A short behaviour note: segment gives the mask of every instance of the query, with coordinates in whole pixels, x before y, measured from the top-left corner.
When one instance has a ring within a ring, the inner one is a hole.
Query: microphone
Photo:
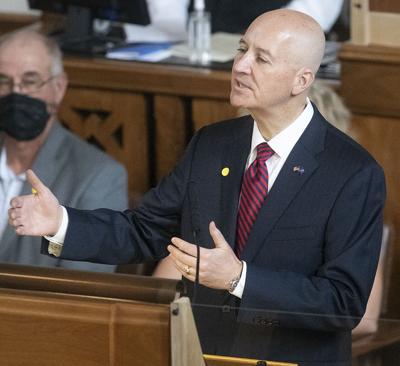
[[[200,256],[200,247],[198,241],[198,235],[200,232],[200,217],[199,210],[198,197],[196,187],[196,183],[192,181],[189,183],[188,190],[189,194],[188,199],[189,197],[189,204],[191,212],[191,219],[193,239],[196,246],[197,251],[196,260],[195,279],[193,291],[192,303],[196,302],[197,295],[199,284],[199,278]]]

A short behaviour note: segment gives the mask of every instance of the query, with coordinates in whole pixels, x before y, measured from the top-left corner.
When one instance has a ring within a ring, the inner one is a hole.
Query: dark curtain
[[[267,11],[280,8],[289,3],[289,0],[214,0],[205,0],[206,6],[206,10],[211,13],[212,28],[212,32],[223,31],[233,33],[243,33],[254,19],[259,15]],[[192,0],[191,9],[193,8],[193,2]]]

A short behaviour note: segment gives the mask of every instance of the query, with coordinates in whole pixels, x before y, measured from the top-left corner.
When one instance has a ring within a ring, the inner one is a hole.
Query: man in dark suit
[[[134,262],[165,257],[167,253],[187,282],[190,296],[196,290],[193,309],[204,352],[281,361],[290,361],[309,366],[324,365],[350,365],[351,347],[350,332],[364,312],[374,277],[380,248],[385,187],[382,170],[369,154],[345,135],[327,123],[307,98],[308,90],[313,81],[323,54],[324,38],[322,29],[311,17],[295,11],[277,10],[262,15],[253,22],[241,40],[232,71],[231,103],[235,106],[247,108],[252,115],[207,126],[196,134],[183,157],[174,170],[146,195],[138,209],[122,212],[107,210],[84,211],[61,207],[55,197],[31,171],[28,177],[37,194],[12,199],[8,220],[18,234],[50,235],[42,248],[44,253],[71,259],[113,263]],[[197,258],[196,240],[200,245],[199,287],[193,288]]]

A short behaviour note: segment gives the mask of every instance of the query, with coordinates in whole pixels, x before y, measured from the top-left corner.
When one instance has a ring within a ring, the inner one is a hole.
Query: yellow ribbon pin
[[[224,167],[221,171],[221,175],[225,177],[228,176],[230,171],[228,167]]]
[[[37,194],[37,190],[34,188],[31,189],[32,194],[35,194],[33,195]]]

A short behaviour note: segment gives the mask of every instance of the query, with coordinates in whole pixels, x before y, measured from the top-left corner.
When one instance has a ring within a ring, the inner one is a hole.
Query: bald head
[[[255,27],[260,34],[273,34],[278,41],[279,52],[282,52],[287,59],[286,61],[294,67],[299,68],[310,68],[315,74],[321,63],[325,47],[325,38],[323,30],[315,20],[306,14],[297,11],[286,9],[281,9],[273,11],[267,12],[255,19],[249,27],[248,31],[252,31]]]
[[[253,115],[259,125],[269,126],[269,132],[263,136],[269,136],[285,127],[297,117],[304,108],[309,89],[313,82],[323,56],[325,44],[325,39],[323,31],[317,22],[309,16],[299,12],[286,9],[282,9],[265,13],[253,21],[240,41],[239,46],[232,69],[230,102],[233,106],[245,108]]]

